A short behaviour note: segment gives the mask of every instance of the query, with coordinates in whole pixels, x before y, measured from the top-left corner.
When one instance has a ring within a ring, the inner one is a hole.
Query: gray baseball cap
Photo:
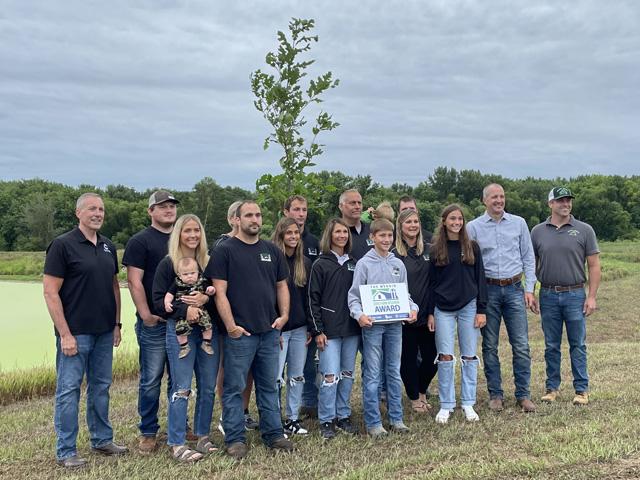
[[[169,201],[176,204],[180,203],[170,192],[163,190],[158,190],[151,194],[148,205],[149,208],[155,205]]]

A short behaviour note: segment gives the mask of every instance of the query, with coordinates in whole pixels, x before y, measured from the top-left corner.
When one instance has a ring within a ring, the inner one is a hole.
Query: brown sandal
[[[196,444],[195,449],[198,452],[202,454],[209,454],[218,451],[218,448],[214,446],[214,445],[207,436],[205,436],[200,438]]]
[[[411,401],[413,410],[418,413],[427,413],[431,411],[432,407],[430,404],[421,399],[416,399],[418,400],[413,400]]]
[[[173,458],[179,462],[184,463],[195,463],[203,458],[203,454],[195,450],[190,449],[184,445],[177,447],[172,447],[172,454]]]

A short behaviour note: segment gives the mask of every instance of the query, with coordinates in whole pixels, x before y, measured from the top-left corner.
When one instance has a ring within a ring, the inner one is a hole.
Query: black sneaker
[[[336,425],[337,429],[338,429],[345,433],[354,435],[358,433],[358,428],[351,423],[350,416],[346,418],[340,419],[337,420]]]
[[[333,439],[336,435],[335,426],[333,421],[331,422],[325,422],[320,424],[320,433],[322,437],[323,440],[328,440]]]
[[[285,433],[292,435],[307,435],[309,431],[301,426],[298,420],[287,420],[283,427]]]
[[[248,414],[244,414],[245,428],[246,431],[255,430],[259,427],[259,423],[254,419],[247,413]]]

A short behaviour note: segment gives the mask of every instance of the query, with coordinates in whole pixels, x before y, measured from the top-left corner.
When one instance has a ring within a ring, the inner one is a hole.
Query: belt
[[[504,279],[500,279],[486,278],[486,282],[491,285],[506,286],[514,284],[520,282],[522,277],[522,273],[519,273],[513,277]]]
[[[565,286],[559,286],[547,285],[541,284],[541,288],[554,291],[557,293],[562,292],[566,292],[579,289],[583,289],[584,287],[584,283],[580,283],[580,284]]]

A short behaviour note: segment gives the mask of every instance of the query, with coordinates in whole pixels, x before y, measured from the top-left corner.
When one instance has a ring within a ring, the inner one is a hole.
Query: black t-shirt
[[[317,259],[320,254],[320,247],[318,239],[314,235],[310,233],[306,227],[305,228],[301,237],[303,245],[303,252],[306,258],[308,258],[312,263]]]
[[[114,275],[118,273],[117,249],[109,239],[99,234],[95,245],[86,238],[78,227],[53,240],[47,248],[44,269],[44,274],[64,279],[59,293],[62,303],[65,318],[71,333],[75,335],[83,334],[101,335],[114,329],[116,322],[116,304],[113,286]],[[56,329],[55,334],[59,335]]]
[[[276,282],[287,280],[288,274],[288,267],[283,253],[269,241],[260,240],[254,244],[247,244],[234,237],[224,242],[217,247],[206,268],[204,273],[207,278],[227,281],[227,295],[236,324],[242,327],[251,333],[265,333],[271,329],[271,325],[277,316]]]
[[[306,285],[301,287],[296,285],[294,279],[294,264],[295,260],[293,256],[292,257],[286,256],[287,263],[289,271],[289,276],[287,282],[290,294],[290,311],[288,321],[283,328],[283,331],[289,331],[307,325],[308,321],[308,301]],[[311,266],[311,262],[307,257],[303,257],[304,266],[307,278],[307,284],[309,278]]]
[[[370,239],[370,225],[361,221],[361,229],[359,234],[354,226],[350,228],[352,240],[352,245],[350,254],[356,261],[363,257],[374,245],[373,240]]]
[[[167,255],[168,249],[168,240],[171,234],[162,232],[151,226],[139,232],[129,239],[124,252],[122,261],[123,265],[138,268],[144,271],[142,281],[149,309],[152,313],[157,314],[153,306],[152,291],[155,272],[158,265],[163,258]]]

